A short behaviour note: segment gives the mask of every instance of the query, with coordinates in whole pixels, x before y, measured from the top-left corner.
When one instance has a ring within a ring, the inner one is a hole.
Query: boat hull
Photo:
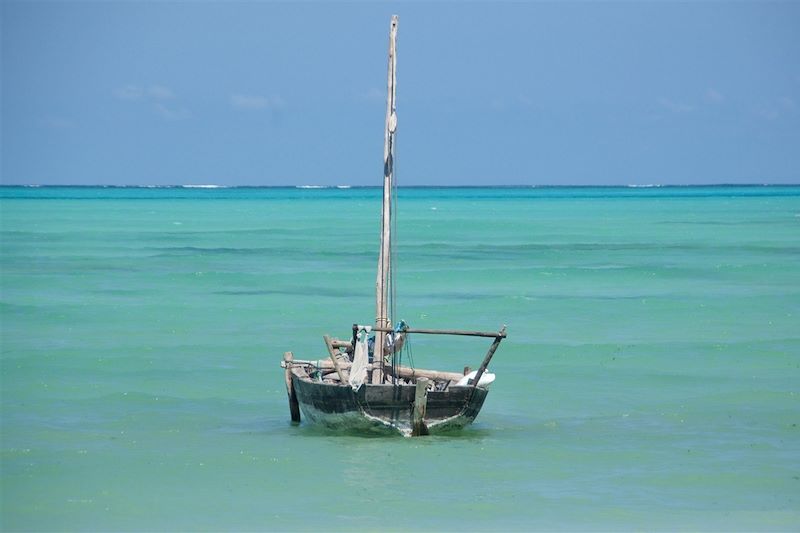
[[[346,385],[320,382],[293,372],[292,383],[302,413],[307,421],[338,430],[355,430],[396,431],[406,436],[411,435],[415,390],[415,385],[364,384],[356,391]],[[461,428],[473,422],[478,415],[488,393],[486,388],[468,386],[450,386],[446,391],[428,391],[426,409],[425,423],[430,433],[434,433]]]

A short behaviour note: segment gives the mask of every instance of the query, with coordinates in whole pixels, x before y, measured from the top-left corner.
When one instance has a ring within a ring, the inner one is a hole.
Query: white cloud
[[[725,98],[721,93],[716,90],[712,88],[708,88],[705,94],[706,101],[713,103],[719,103],[723,102]]]
[[[160,102],[155,102],[155,108],[161,116],[169,120],[183,120],[191,118],[191,112],[184,107],[175,108],[166,106],[166,105]]]
[[[159,85],[151,85],[147,90],[147,95],[151,98],[157,100],[163,100],[175,98],[172,90],[167,87]]]
[[[679,102],[676,102],[666,98],[661,98],[658,102],[661,106],[670,111],[674,113],[684,113],[692,111],[694,107],[687,104]]]
[[[113,90],[114,96],[122,100],[139,100],[143,98],[144,92],[141,87],[136,86],[132,85],[126,85],[126,86],[117,88]]]
[[[114,96],[121,100],[132,102],[139,102],[151,106],[159,115],[168,120],[183,120],[191,117],[191,112],[186,108],[174,102],[167,105],[167,102],[175,99],[175,94],[170,88],[159,84],[153,84],[146,87],[130,84],[125,86],[116,88],[113,92]]]
[[[756,110],[756,114],[760,117],[769,120],[774,120],[779,118],[780,114],[775,108],[771,107],[761,107]]]
[[[789,97],[784,96],[776,101],[769,102],[761,105],[755,110],[755,114],[763,119],[774,120],[790,115],[794,114],[798,112],[798,105],[796,101]]]
[[[264,109],[268,107],[268,99],[264,97],[238,94],[231,95],[230,101],[232,106],[238,109],[248,109],[253,110]]]
[[[285,101],[279,95],[265,96],[238,94],[232,94],[230,98],[230,103],[233,108],[243,110],[253,110],[276,109],[285,107]]]

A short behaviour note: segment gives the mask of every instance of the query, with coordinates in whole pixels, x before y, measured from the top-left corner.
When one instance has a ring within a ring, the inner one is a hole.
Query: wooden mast
[[[391,196],[393,175],[394,151],[394,140],[397,123],[395,99],[396,65],[396,39],[398,20],[398,15],[392,15],[389,40],[388,65],[387,101],[384,155],[384,172],[380,254],[378,261],[376,288],[376,328],[384,328],[391,327],[391,321],[387,311],[388,303],[388,292],[391,274],[390,268],[391,224]],[[373,365],[372,384],[379,384],[383,382],[384,349],[386,333],[382,331],[377,331],[375,340]]]

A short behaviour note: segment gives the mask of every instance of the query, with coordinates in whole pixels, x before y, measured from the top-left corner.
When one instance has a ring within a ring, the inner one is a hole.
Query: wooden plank
[[[353,350],[353,344],[349,341],[345,341],[334,338],[331,339],[331,344],[333,348],[343,348],[348,352]]]
[[[412,419],[412,436],[420,436],[428,434],[428,429],[425,422],[427,403],[427,388],[429,380],[423,377],[416,380],[416,385]]]
[[[335,370],[339,378],[340,382],[345,383],[346,380],[336,358],[336,354],[331,341],[331,337],[327,335],[323,335],[324,341],[328,350],[330,358],[333,364]]]
[[[432,370],[418,369],[401,366],[393,367],[389,365],[385,366],[385,370],[388,374],[407,379],[425,378],[429,379],[447,381],[459,381],[463,376],[462,374],[455,372],[438,371]]]
[[[445,381],[459,381],[463,376],[461,373],[453,372],[419,369],[403,366],[392,367],[390,364],[385,367],[387,373],[407,379],[414,379],[424,377],[429,379]],[[321,370],[333,372],[335,371],[333,364],[329,359],[323,359],[319,360],[293,360],[292,365],[299,365],[312,366]],[[349,362],[337,362],[342,371],[349,370],[353,364]],[[367,369],[372,371],[373,365],[368,364]],[[285,366],[284,362],[281,366]]]
[[[319,369],[328,369],[334,372],[334,366],[328,357],[324,359],[314,360],[307,360],[295,359],[290,363],[295,366],[312,366]],[[345,362],[340,362],[340,368],[349,370],[353,363]],[[285,368],[287,365],[285,361],[281,361],[281,366]]]
[[[285,374],[285,378],[291,418],[292,422],[300,423],[301,419],[299,404],[296,393],[293,386],[291,369],[293,358],[292,352],[284,352]]]

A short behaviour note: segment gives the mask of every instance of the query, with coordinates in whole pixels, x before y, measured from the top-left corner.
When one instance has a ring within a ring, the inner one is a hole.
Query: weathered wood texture
[[[341,368],[337,360],[335,351],[332,345],[331,337],[327,335],[322,335],[327,348],[331,360],[335,370],[341,382],[345,384],[346,380]]]
[[[410,368],[412,367],[401,366],[393,367],[388,364],[385,368],[387,374],[407,379],[415,380],[422,377],[435,380],[450,381],[456,382],[463,377],[462,373]],[[335,368],[331,360],[327,359],[322,359],[318,360],[294,360],[292,365],[299,366],[312,366],[321,370],[334,372]],[[339,368],[343,371],[349,370],[353,364],[348,362],[338,362]],[[374,367],[370,363],[366,368],[370,370]]]
[[[427,378],[419,378],[416,383],[414,405],[412,419],[412,436],[420,436],[428,434],[428,429],[425,423],[428,391],[427,388],[429,381]]]
[[[393,367],[389,365],[385,367],[386,372],[391,375],[395,375],[402,378],[416,380],[414,379],[422,378],[447,381],[459,381],[463,376],[462,374],[455,372],[438,371],[432,370],[419,369],[402,366]]]
[[[294,366],[292,370],[293,383],[304,413],[316,413],[314,420],[332,427],[341,427],[339,415],[347,414],[364,421],[363,414],[382,420],[389,426],[400,422],[411,431],[412,414],[416,391],[416,385],[366,384],[357,391],[332,383],[319,382],[309,377],[302,367]],[[430,432],[435,425],[437,431],[442,428],[441,423],[446,420],[449,427],[462,427],[472,422],[479,413],[488,393],[488,389],[467,387],[451,387],[444,391],[431,390],[427,392],[425,422]],[[325,414],[334,416],[326,419]]]
[[[353,350],[353,346],[352,342],[348,341],[343,341],[335,338],[331,339],[331,344],[333,348],[345,348],[349,352]]]
[[[376,281],[376,318],[375,327],[384,328],[392,324],[388,315],[388,295],[391,277],[391,215],[394,150],[394,138],[397,124],[396,111],[396,39],[398,18],[395,14],[391,20],[389,40],[386,121],[384,151],[384,172],[382,214],[380,248]],[[383,382],[383,362],[385,338],[385,331],[376,333],[374,353],[375,366],[372,373],[372,383],[379,384]]]
[[[293,359],[293,355],[292,352],[285,352],[284,354],[285,378],[290,411],[291,420],[294,422],[301,422],[301,417],[297,395],[293,385],[291,368]]]

